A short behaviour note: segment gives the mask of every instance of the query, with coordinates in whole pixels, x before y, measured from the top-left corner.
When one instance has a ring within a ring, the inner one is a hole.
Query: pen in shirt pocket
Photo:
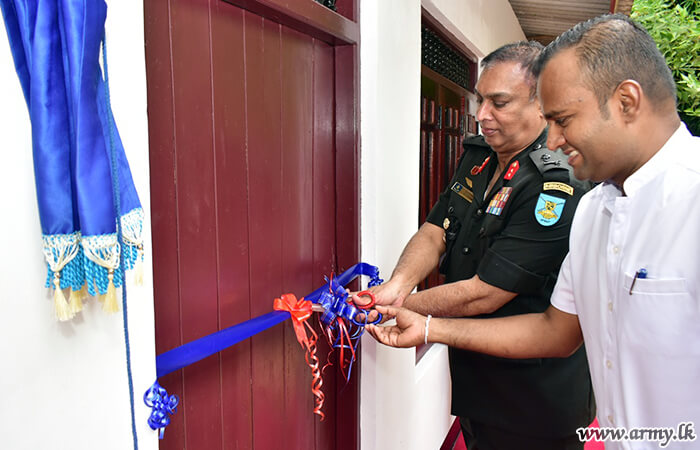
[[[639,268],[641,269],[637,270],[635,274],[629,290],[629,295],[632,295],[633,289],[637,279],[643,279],[647,278],[648,273],[646,269],[644,268]]]

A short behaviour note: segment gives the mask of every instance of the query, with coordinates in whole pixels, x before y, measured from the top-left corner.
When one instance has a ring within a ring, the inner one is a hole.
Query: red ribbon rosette
[[[303,299],[297,300],[294,294],[284,294],[279,298],[275,298],[273,305],[273,309],[277,311],[288,311],[291,315],[292,321],[297,339],[300,344],[306,351],[305,358],[306,362],[311,369],[312,375],[311,390],[315,397],[315,402],[314,413],[320,416],[322,421],[326,415],[321,411],[324,401],[324,395],[321,389],[323,383],[318,359],[316,355],[316,350],[317,334],[306,321],[312,316],[312,302]],[[310,333],[310,337],[306,332],[307,328]]]
[[[280,297],[274,299],[273,309],[277,311],[288,311],[291,315],[292,321],[297,339],[301,346],[308,351],[311,343],[304,327],[305,325],[311,332],[314,338],[316,334],[306,321],[312,315],[312,302],[303,299],[297,300],[294,294],[285,294]]]

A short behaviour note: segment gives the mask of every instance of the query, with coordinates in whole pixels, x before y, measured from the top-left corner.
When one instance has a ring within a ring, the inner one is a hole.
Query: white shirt
[[[680,422],[694,422],[695,442],[672,442],[667,448],[700,448],[700,138],[693,137],[682,124],[661,150],[624,182],[625,197],[614,184],[603,183],[583,197],[575,214],[570,237],[570,252],[563,263],[551,303],[561,311],[577,315],[582,329],[597,405],[597,415],[601,427],[677,427]],[[659,449],[658,442],[606,442],[606,449]],[[642,267],[649,273],[646,279],[637,278],[630,293],[635,274]]]

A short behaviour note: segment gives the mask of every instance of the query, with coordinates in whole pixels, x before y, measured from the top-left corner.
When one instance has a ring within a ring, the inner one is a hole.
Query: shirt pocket
[[[617,322],[619,336],[622,344],[656,356],[662,355],[686,357],[690,355],[700,355],[700,314],[700,303],[690,295],[686,280],[682,278],[635,278],[633,274],[625,274],[622,291],[619,296]]]

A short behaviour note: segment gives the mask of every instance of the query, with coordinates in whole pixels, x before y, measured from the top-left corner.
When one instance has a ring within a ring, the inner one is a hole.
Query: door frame
[[[359,0],[345,0],[337,2],[338,12],[334,12],[313,0],[212,0],[212,2],[225,2],[327,43],[333,47],[334,65],[333,83],[335,97],[332,136],[334,149],[335,189],[335,268],[339,274],[360,260],[360,201],[359,182],[360,174],[359,131],[359,34]],[[347,385],[339,372],[336,380],[335,449],[352,450],[360,448],[359,419],[359,361],[355,364],[354,377]],[[165,149],[150,147],[151,159]],[[162,15],[156,15],[154,20],[162,20]],[[178,255],[166,255],[176,259]]]

